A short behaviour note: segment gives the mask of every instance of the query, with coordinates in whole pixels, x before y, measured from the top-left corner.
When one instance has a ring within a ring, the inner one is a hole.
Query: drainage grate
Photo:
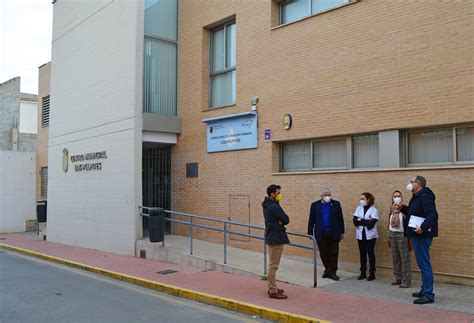
[[[173,270],[165,270],[161,271],[157,272],[157,273],[162,275],[166,275],[178,272],[179,271]]]

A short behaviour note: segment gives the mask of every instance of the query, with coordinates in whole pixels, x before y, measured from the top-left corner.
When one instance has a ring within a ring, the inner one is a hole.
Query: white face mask
[[[396,197],[393,199],[394,203],[399,204],[401,204],[402,199],[400,197]]]
[[[413,184],[411,183],[410,182],[407,186],[407,190],[410,192],[414,191],[413,190]]]
[[[323,196],[323,199],[325,203],[330,203],[331,199],[331,196]]]
[[[364,207],[367,206],[367,202],[364,200],[360,200],[360,205]]]

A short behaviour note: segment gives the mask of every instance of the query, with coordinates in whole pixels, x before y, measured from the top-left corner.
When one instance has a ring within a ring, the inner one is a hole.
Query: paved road
[[[263,322],[265,321],[217,308],[167,295],[71,268],[50,263],[20,255],[7,251],[0,250],[0,322],[194,322]]]

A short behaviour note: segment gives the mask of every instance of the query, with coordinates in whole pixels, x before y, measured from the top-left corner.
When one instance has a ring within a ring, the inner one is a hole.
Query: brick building
[[[71,11],[74,1],[59,0],[54,5],[53,58],[51,69],[51,103],[59,108],[52,113],[49,138],[48,238],[55,241],[129,254],[134,252],[134,243],[143,234],[136,206],[142,204],[258,225],[263,225],[261,205],[267,185],[275,182],[283,187],[283,207],[291,217],[290,230],[305,233],[311,202],[318,198],[320,187],[331,187],[334,198],[341,201],[346,221],[346,237],[341,245],[341,260],[348,268],[358,263],[358,251],[351,219],[361,191],[373,192],[381,217],[379,224],[380,237],[376,249],[380,270],[391,267],[386,230],[390,197],[395,188],[404,191],[406,203],[410,197],[404,188],[411,177],[419,174],[425,176],[438,198],[440,233],[432,248],[433,265],[439,279],[473,283],[474,199],[474,148],[473,63],[474,35],[472,23],[473,7],[470,2],[378,1],[373,0],[295,1],[260,0],[244,1],[210,0],[156,1],[96,1]],[[60,167],[65,150],[72,156],[107,151],[102,168],[91,172],[74,172],[77,158],[70,160],[69,170]],[[232,245],[259,250],[262,242],[230,240]],[[198,237],[220,242],[220,235],[207,231],[198,231]]]
[[[361,192],[368,191],[375,195],[377,207],[382,216],[378,226],[380,234],[376,249],[379,267],[391,268],[390,251],[387,244],[388,210],[392,192],[397,189],[404,193],[406,203],[410,199],[405,187],[411,176],[424,175],[436,194],[441,236],[435,240],[432,252],[433,265],[437,273],[473,279],[474,153],[473,59],[474,35],[472,22],[473,6],[467,2],[444,2],[368,1],[334,1],[334,10],[318,13],[317,1],[313,1],[312,16],[294,4],[280,4],[276,1],[186,1],[180,6],[179,61],[179,111],[184,126],[177,144],[172,150],[172,209],[224,218],[235,216],[232,220],[263,225],[261,205],[267,185],[277,183],[283,187],[283,206],[291,218],[289,230],[305,233],[310,203],[318,198],[320,187],[331,187],[335,199],[341,200],[346,222],[346,237],[341,245],[341,260],[357,265],[359,255],[351,218]],[[203,119],[251,111],[251,96],[258,96],[258,149],[207,153],[205,127]],[[228,22],[235,23],[235,101],[229,100],[226,108],[214,109],[209,99],[209,76],[213,36]],[[199,178],[185,178],[186,163],[199,163]],[[234,207],[250,202],[249,212],[232,212],[232,199],[239,199],[238,195],[246,195]],[[291,114],[293,125],[288,131],[283,126],[284,114]],[[265,142],[264,133],[266,129],[271,131],[271,142]],[[207,231],[203,235],[211,239],[217,237]],[[257,245],[240,241],[240,246]]]

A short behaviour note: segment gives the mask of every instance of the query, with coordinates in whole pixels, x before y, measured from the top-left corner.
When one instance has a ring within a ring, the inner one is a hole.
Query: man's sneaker
[[[277,299],[286,299],[289,297],[285,294],[281,293],[270,293],[269,296],[270,298]]]
[[[408,284],[401,284],[400,283],[399,288],[408,288],[411,286]]]
[[[422,297],[422,293],[420,292],[414,292],[412,295],[413,297],[420,298]]]
[[[329,276],[327,273],[323,273],[322,278],[328,278]]]
[[[278,293],[284,293],[284,290],[282,289],[278,289]],[[268,295],[270,295],[270,289],[268,292]]]
[[[365,272],[361,272],[360,276],[356,279],[361,280],[368,278],[367,277]]]
[[[401,285],[401,281],[395,281],[390,284],[393,286]]]
[[[371,281],[375,280],[375,274],[374,273],[370,273],[369,278],[368,276],[367,281]]]
[[[427,297],[425,296],[420,297],[422,298],[418,298],[414,300],[414,304],[416,304],[420,305],[434,303],[434,300]]]

